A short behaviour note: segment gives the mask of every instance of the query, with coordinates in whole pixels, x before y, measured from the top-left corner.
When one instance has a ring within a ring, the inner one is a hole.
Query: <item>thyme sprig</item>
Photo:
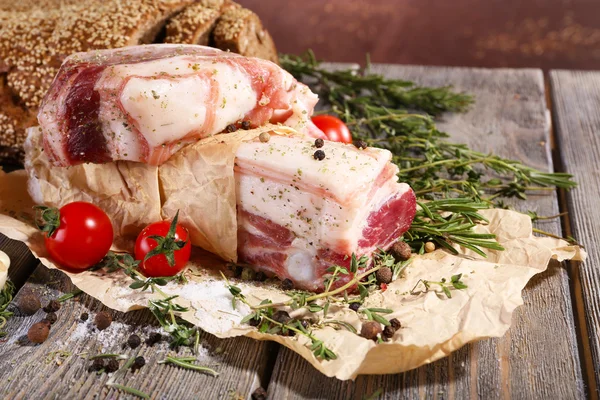
[[[380,75],[371,73],[369,63],[365,68],[330,71],[322,67],[310,50],[305,56],[283,55],[280,59],[282,66],[298,79],[306,82],[326,103],[325,112],[338,116],[350,127],[354,138],[366,141],[369,145],[389,149],[393,154],[393,162],[399,166],[399,180],[408,183],[421,199],[434,200],[456,198],[463,198],[489,207],[502,204],[502,199],[510,197],[526,199],[528,192],[553,190],[557,188],[569,189],[576,186],[571,175],[563,173],[550,173],[525,166],[520,162],[472,150],[468,146],[447,141],[448,135],[437,128],[432,117],[446,111],[457,112],[465,111],[473,102],[473,98],[463,93],[455,93],[451,87],[418,87],[412,82],[395,79],[388,79]],[[409,243],[417,250],[422,249],[424,237],[451,251],[451,244],[455,243],[481,254],[490,246],[494,238],[470,237],[467,226],[461,235],[452,234],[447,230],[455,228],[440,224],[427,232],[423,232],[424,222],[417,219],[408,233],[415,239]],[[456,215],[452,223],[476,222],[463,210],[456,208],[447,212]]]
[[[452,298],[452,294],[451,289],[455,289],[460,290],[465,289],[468,287],[462,280],[462,274],[457,274],[452,276],[449,283],[445,278],[441,278],[440,281],[431,281],[420,279],[413,288],[410,293],[416,295],[420,293],[416,291],[417,287],[422,284],[425,288],[425,292],[429,291],[432,285],[436,285],[440,287],[440,288],[447,298]]]

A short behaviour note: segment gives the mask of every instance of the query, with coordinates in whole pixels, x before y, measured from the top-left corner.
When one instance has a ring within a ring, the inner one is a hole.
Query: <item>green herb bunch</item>
[[[363,68],[330,71],[320,65],[310,50],[304,56],[282,55],[280,60],[283,67],[298,79],[307,83],[326,105],[324,112],[338,116],[348,125],[354,138],[366,141],[369,145],[389,149],[393,154],[393,161],[399,166],[399,180],[408,183],[421,200],[446,200],[459,198],[461,202],[438,203],[427,210],[422,207],[407,235],[413,248],[422,252],[422,243],[431,241],[442,247],[450,249],[452,244],[458,244],[483,254],[482,248],[500,249],[493,237],[473,236],[472,228],[476,222],[485,222],[485,218],[474,211],[495,206],[503,206],[502,199],[510,197],[526,199],[528,191],[551,190],[558,187],[568,189],[576,186],[571,175],[562,173],[547,173],[524,165],[517,161],[475,151],[464,145],[449,142],[447,134],[437,129],[434,117],[444,112],[463,112],[474,102],[471,96],[453,91],[451,87],[421,87],[410,81],[386,78],[370,72],[370,63]],[[492,178],[486,177],[485,172],[491,172]]]

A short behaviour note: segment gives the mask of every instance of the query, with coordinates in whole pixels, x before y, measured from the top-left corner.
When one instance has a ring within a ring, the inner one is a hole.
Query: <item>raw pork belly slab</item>
[[[237,190],[238,224],[238,260],[247,263],[271,276],[292,280],[296,288],[318,291],[323,289],[323,276],[331,265],[349,266],[351,254],[371,256],[378,248],[387,249],[409,228],[416,211],[415,192],[406,184],[397,182],[397,167],[391,163],[391,153],[387,150],[371,148],[360,150],[353,146],[327,141],[322,149],[327,157],[319,162],[312,157],[316,149],[312,140],[273,135],[268,143],[246,142],[237,150],[235,171]],[[335,285],[341,285],[352,277],[345,275]]]
[[[207,47],[191,45],[148,45],[75,54],[65,60],[41,105],[38,117],[44,136],[44,147],[50,160],[57,166],[68,166],[86,162],[103,163],[115,160],[139,161],[158,166],[186,144],[223,131],[230,124],[249,121],[252,127],[261,126],[268,122],[284,124],[304,133],[320,138],[324,134],[309,120],[318,99],[307,86],[298,82],[288,73],[272,62],[256,58],[249,58]]]

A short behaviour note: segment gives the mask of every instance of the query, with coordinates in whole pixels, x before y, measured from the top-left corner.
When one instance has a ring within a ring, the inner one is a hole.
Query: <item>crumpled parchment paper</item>
[[[378,344],[343,329],[337,330],[328,325],[314,330],[313,334],[338,355],[336,360],[324,361],[315,358],[309,347],[309,340],[302,336],[290,337],[260,333],[254,328],[239,323],[242,318],[250,313],[250,309],[239,301],[233,309],[230,294],[218,272],[225,262],[210,254],[195,248],[187,275],[189,282],[183,285],[172,282],[161,289],[168,295],[179,295],[176,303],[189,307],[189,311],[182,314],[182,318],[219,337],[247,336],[260,340],[274,340],[298,353],[325,375],[343,379],[353,379],[360,374],[386,374],[402,372],[439,359],[469,342],[485,338],[502,336],[510,326],[512,312],[523,303],[521,292],[532,276],[545,270],[551,258],[581,260],[586,256],[583,250],[558,239],[533,237],[530,217],[516,212],[494,209],[481,212],[491,223],[477,227],[480,231],[494,233],[506,250],[502,252],[490,251],[485,259],[464,249],[462,256],[454,256],[442,250],[416,257],[401,278],[391,283],[385,292],[377,291],[368,297],[364,306],[394,309],[386,318],[397,318],[402,325],[390,342]],[[104,172],[97,166],[86,166],[59,176],[54,173],[36,173],[39,186],[49,185],[45,196],[65,196],[71,201],[84,196],[69,193],[93,187],[101,193],[104,182],[118,185],[110,188],[113,197],[102,203],[109,215],[121,208],[120,232],[126,232],[137,216],[144,223],[157,219],[161,209],[167,217],[179,208],[182,214],[193,213],[193,199],[186,196],[191,179],[204,167],[216,165],[222,172],[225,164],[209,157],[197,165],[193,159],[200,146],[195,151],[191,146],[172,162],[174,169],[166,188],[163,182],[163,190],[177,192],[176,182],[181,179],[181,193],[172,193],[165,198],[158,194],[159,204],[151,200],[147,207],[154,214],[150,217],[138,213],[139,193],[144,190],[155,191],[155,182],[139,181],[135,188],[126,183],[129,176],[156,180],[154,170],[135,171],[135,166],[111,166]],[[25,243],[45,266],[56,269],[43,246],[43,237],[32,224],[32,200],[27,191],[27,173],[21,170],[6,175],[0,171],[0,233]],[[77,287],[115,310],[124,312],[145,307],[151,298],[161,298],[158,294],[129,289],[130,278],[119,272],[108,274],[102,271],[76,273],[65,272]],[[231,279],[253,305],[267,298],[275,302],[287,300],[285,293],[271,283],[245,282]],[[451,299],[435,290],[425,291],[419,280],[437,281],[462,272],[467,289],[453,290]],[[332,304],[326,320],[340,320],[351,324],[360,332],[359,315],[347,307]],[[124,239],[115,241],[115,250],[130,250],[132,242]],[[214,181],[227,178],[215,174],[201,185],[219,185]],[[224,189],[212,192],[221,196],[232,196],[231,192]],[[119,174],[114,180],[104,174]],[[79,181],[80,187],[69,186]],[[303,312],[297,309],[292,316]],[[195,196],[206,192],[195,191]]]

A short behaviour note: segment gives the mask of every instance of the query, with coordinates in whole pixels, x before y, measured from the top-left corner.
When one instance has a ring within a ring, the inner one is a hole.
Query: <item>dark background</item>
[[[329,61],[364,62],[366,52],[370,53],[372,62],[435,65],[497,67],[529,67],[577,69],[600,69],[600,0],[337,0],[237,0],[242,4],[256,12],[273,36],[280,52],[300,53],[309,48],[314,50],[318,58]]]

